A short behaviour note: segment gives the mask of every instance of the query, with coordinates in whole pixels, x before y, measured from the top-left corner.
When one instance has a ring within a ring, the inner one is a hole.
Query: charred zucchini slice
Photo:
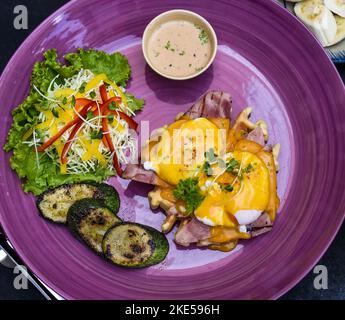
[[[74,202],[86,198],[93,198],[102,200],[104,203],[112,212],[117,213],[119,209],[120,203],[119,196],[116,190],[112,186],[103,183],[99,184],[95,183],[78,183],[76,184],[66,184],[53,189],[51,189],[42,194],[37,200],[37,206],[41,215],[45,218],[58,223],[65,223],[68,210]]]
[[[97,187],[98,193],[95,198],[102,199],[104,202],[105,206],[109,208],[112,212],[116,214],[119,211],[120,207],[120,200],[119,195],[115,188],[108,184],[104,183],[101,183],[97,184],[93,184]]]
[[[83,199],[76,202],[69,208],[67,216],[67,226],[76,237],[83,242],[84,242],[92,249],[102,255],[102,240],[107,230],[117,223],[122,221],[107,207],[105,207],[103,201],[97,199],[93,199]]]
[[[119,266],[133,268],[142,268],[157,264],[165,258],[169,249],[169,245],[166,237],[155,229],[150,227],[135,223],[120,223],[108,230],[103,239],[102,247],[105,257],[115,264]]]

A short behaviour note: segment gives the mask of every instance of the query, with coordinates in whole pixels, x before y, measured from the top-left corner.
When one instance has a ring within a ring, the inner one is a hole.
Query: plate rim
[[[82,0],[71,0],[66,3],[44,19],[26,38],[16,50],[7,63],[0,76],[0,87],[3,82],[5,75],[10,71],[12,62],[16,59],[20,52],[30,43],[31,39],[37,35],[42,29],[58,16],[79,2],[80,5]],[[269,298],[271,300],[277,299],[289,291],[299,283],[315,266],[329,248],[337,235],[345,219],[345,212],[342,212],[341,222],[335,227],[335,231],[332,236],[330,236],[324,248],[316,255],[318,256],[312,264],[308,262],[308,266],[302,272],[298,273],[295,277]],[[3,232],[14,248],[28,269],[30,269],[39,279],[65,299],[75,299],[62,289],[55,285],[43,274],[36,270],[35,265],[28,265],[23,257],[25,254],[20,249],[20,245],[8,237],[6,227],[2,225],[0,220],[0,225]],[[306,30],[309,35],[313,40],[317,46],[319,51],[321,50],[323,55],[327,58],[329,66],[333,71],[335,77],[343,84],[344,91],[345,93],[345,86],[340,75],[330,57],[314,36],[296,17],[274,0],[270,0],[271,5],[277,7],[277,10],[280,10],[283,15],[292,17],[302,28]]]

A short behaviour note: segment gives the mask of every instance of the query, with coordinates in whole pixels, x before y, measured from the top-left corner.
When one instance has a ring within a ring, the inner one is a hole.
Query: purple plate
[[[208,89],[223,89],[233,95],[235,113],[250,104],[254,109],[253,118],[266,118],[270,129],[270,143],[281,142],[282,152],[280,157],[279,194],[282,200],[280,212],[273,231],[261,237],[242,243],[235,252],[225,253],[199,249],[177,249],[169,234],[170,251],[166,260],[159,265],[142,270],[130,270],[122,269],[105,262],[73,238],[64,227],[53,225],[40,218],[35,207],[34,197],[23,193],[19,180],[9,167],[9,155],[2,153],[0,163],[1,172],[0,199],[1,206],[0,221],[8,237],[21,257],[37,276],[64,297],[70,299],[255,299],[271,299],[279,297],[297,283],[312,267],[326,250],[343,221],[345,209],[344,183],[345,139],[345,100],[344,87],[335,69],[322,49],[308,31],[291,15],[274,2],[265,0],[199,1],[160,0],[142,1],[83,0],[70,2],[50,17],[32,33],[15,54],[2,75],[0,84],[1,116],[0,136],[3,144],[11,122],[11,110],[26,96],[31,68],[35,61],[41,59],[43,50],[56,47],[61,55],[81,47],[90,47],[108,51],[120,50],[127,55],[133,69],[130,91],[146,99],[145,109],[136,119],[150,120],[151,129],[171,121],[177,113],[184,110]],[[219,37],[219,50],[213,66],[198,78],[182,82],[176,82],[159,77],[146,66],[141,50],[141,35],[147,23],[159,13],[174,8],[194,10],[210,21]],[[109,182],[118,188],[122,199],[121,217],[158,227],[164,218],[162,213],[151,214],[146,197],[149,187],[133,182],[113,179]]]

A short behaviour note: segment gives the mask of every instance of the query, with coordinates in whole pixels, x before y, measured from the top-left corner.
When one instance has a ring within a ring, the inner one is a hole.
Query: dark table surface
[[[1,36],[0,46],[1,50],[0,61],[0,67],[2,71],[12,55],[21,43],[34,29],[39,24],[47,17],[66,2],[66,0],[19,0],[1,0],[0,24]],[[327,267],[328,271],[328,290],[318,290],[314,289],[313,283],[315,275],[312,271],[296,286],[289,292],[282,297],[282,299],[345,299],[345,274],[344,270],[345,262],[345,225],[343,225],[334,241],[326,253],[318,263]],[[31,284],[27,290],[16,290],[13,286],[13,282],[16,275],[11,270],[0,265],[0,299],[43,299],[42,296]],[[13,10],[16,5],[24,5],[27,7],[29,16],[29,30],[16,30],[13,26],[13,21],[14,17]],[[336,66],[344,82],[345,80],[345,64]]]

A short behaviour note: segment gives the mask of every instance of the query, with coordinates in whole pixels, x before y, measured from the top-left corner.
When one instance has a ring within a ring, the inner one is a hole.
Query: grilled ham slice
[[[182,221],[175,235],[175,242],[180,245],[187,247],[192,244],[196,244],[199,246],[208,246],[214,243],[208,239],[211,237],[211,227],[204,224],[193,218],[194,219]],[[255,237],[263,234],[270,231],[273,225],[268,214],[263,212],[260,217],[254,222],[246,226],[247,230],[251,237]]]
[[[226,93],[222,91],[210,91],[205,94],[196,102],[192,106],[184,115],[191,119],[195,119],[203,117],[206,118],[226,118],[231,119],[232,107],[232,100],[230,94]]]
[[[145,170],[143,166],[138,164],[128,164],[125,169],[123,173],[122,178],[132,180],[162,187],[169,187],[170,185],[168,184],[160,178],[158,176],[155,172],[147,170]]]

